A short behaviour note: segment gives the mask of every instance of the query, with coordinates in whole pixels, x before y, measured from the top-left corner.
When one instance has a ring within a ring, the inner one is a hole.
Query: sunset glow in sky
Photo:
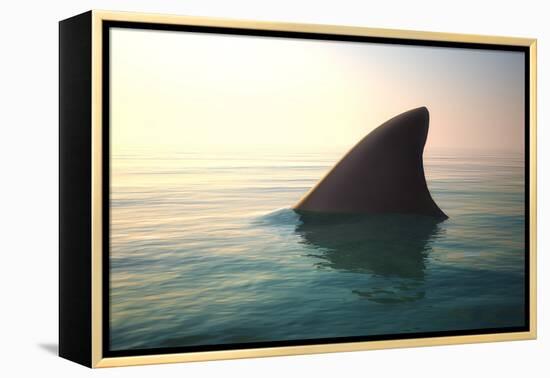
[[[430,130],[426,149],[474,149],[522,151],[524,139],[524,55],[518,52],[340,42],[163,31],[113,29],[111,33],[111,138],[114,153],[146,147],[150,149],[177,148],[209,151],[222,148],[261,148],[319,150],[330,148],[347,150],[374,128],[395,115],[425,105],[430,111]]]

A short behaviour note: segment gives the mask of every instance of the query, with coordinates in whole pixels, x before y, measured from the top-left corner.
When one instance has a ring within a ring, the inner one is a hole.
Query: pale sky
[[[146,147],[150,149],[212,150],[227,147],[320,150],[325,148],[346,149],[351,147],[370,131],[391,117],[415,107],[426,106],[430,112],[430,129],[426,150],[449,149],[524,150],[524,53],[483,50],[276,38],[114,28],[111,32],[111,141],[114,153]]]

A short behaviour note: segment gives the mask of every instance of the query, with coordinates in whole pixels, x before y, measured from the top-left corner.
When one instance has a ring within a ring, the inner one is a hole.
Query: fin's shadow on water
[[[431,249],[430,242],[440,231],[439,220],[431,217],[410,215],[333,215],[309,213],[300,213],[300,221],[295,231],[304,243],[313,247],[318,251],[310,255],[316,258],[315,266],[323,268],[330,268],[338,271],[369,274],[374,277],[367,288],[352,288],[353,292],[360,296],[379,302],[398,302],[416,300],[424,296],[422,287],[425,273],[425,260]]]

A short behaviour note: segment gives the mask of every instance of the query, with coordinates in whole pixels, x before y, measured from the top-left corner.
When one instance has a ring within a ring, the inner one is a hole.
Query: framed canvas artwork
[[[536,338],[536,132],[536,40],[338,26],[274,23],[160,15],[91,11],[60,22],[60,356],[90,367],[98,367],[415,346],[527,339]]]

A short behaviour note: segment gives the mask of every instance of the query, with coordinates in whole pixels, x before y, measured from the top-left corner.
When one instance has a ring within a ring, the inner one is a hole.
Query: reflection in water
[[[440,231],[437,219],[425,216],[388,214],[380,215],[337,215],[306,213],[300,213],[301,222],[296,228],[296,233],[301,236],[303,243],[310,245],[321,253],[310,255],[320,259],[315,265],[321,268],[327,268],[354,273],[368,273],[374,276],[366,288],[352,288],[353,293],[373,301],[386,303],[418,300],[424,296],[423,286],[425,266],[425,259],[431,248],[429,243]]]

